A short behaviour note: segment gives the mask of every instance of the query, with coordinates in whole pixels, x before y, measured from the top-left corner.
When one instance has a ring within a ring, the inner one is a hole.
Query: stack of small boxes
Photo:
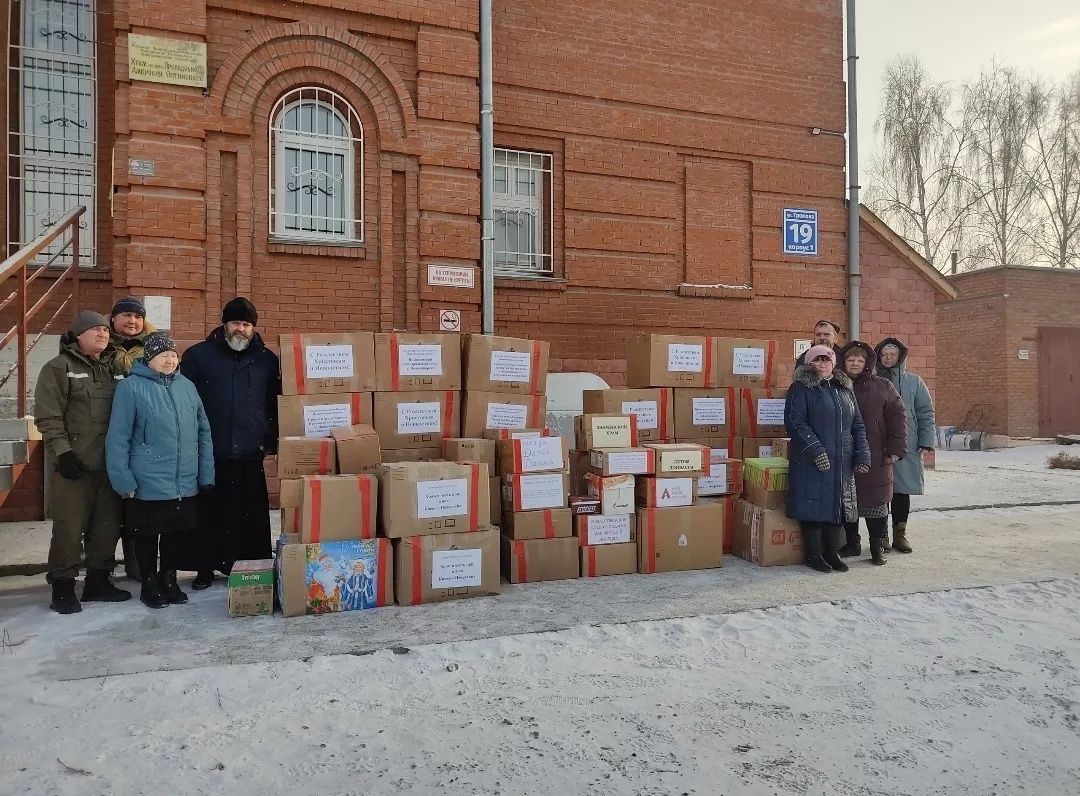
[[[747,458],[744,462],[744,496],[736,502],[736,519],[735,552],[739,557],[761,566],[771,566],[797,564],[803,560],[803,547],[799,523],[786,516],[785,508],[788,486],[788,459],[779,457]]]

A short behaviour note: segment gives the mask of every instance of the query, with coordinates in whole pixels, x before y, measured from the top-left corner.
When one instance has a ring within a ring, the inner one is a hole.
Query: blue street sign
[[[784,217],[783,224],[783,254],[788,255],[795,255],[814,256],[818,255],[818,210],[791,208],[785,208],[783,212]]]

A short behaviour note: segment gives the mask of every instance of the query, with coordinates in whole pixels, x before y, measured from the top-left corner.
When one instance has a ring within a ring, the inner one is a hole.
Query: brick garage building
[[[948,277],[958,294],[957,300],[938,306],[938,424],[961,425],[977,430],[1017,437],[1038,436],[1080,432],[1080,271],[1032,267],[1007,266],[983,269]]]
[[[29,239],[40,224],[82,200],[92,208],[95,243],[84,303],[104,307],[118,294],[170,296],[173,332],[184,344],[199,339],[218,321],[221,303],[237,293],[255,300],[267,340],[295,327],[436,330],[441,309],[459,309],[465,331],[480,329],[480,290],[428,286],[428,265],[476,266],[480,256],[478,5],[474,0],[306,0],[287,4],[257,0],[9,0],[8,35],[19,92],[10,85],[9,190],[4,198],[10,243]],[[621,3],[500,0],[494,10],[495,142],[498,151],[496,332],[552,340],[555,368],[591,370],[622,383],[626,340],[636,330],[776,337],[786,349],[821,317],[846,318],[844,148],[845,106],[841,3],[732,0],[709,7],[642,0]],[[898,332],[915,310],[894,307],[929,300],[934,291],[888,249],[869,244],[864,322],[871,333]],[[207,88],[132,79],[128,59],[137,35],[206,45]],[[782,256],[781,219],[785,205],[820,211],[820,255],[808,258]],[[922,331],[911,331],[915,362],[930,373],[933,346]],[[25,177],[32,166],[47,189],[44,198]],[[49,84],[60,70],[73,78]]]

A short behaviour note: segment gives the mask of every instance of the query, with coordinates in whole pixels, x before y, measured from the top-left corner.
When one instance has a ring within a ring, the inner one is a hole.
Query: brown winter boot
[[[903,553],[911,553],[912,549],[906,539],[906,522],[894,523],[893,532],[893,539],[892,548],[897,551]]]

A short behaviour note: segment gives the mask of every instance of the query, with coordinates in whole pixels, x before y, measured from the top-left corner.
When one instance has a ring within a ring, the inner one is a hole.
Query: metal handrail
[[[17,410],[19,417],[25,417],[27,397],[27,356],[50,325],[70,303],[74,309],[78,309],[79,293],[79,219],[86,211],[85,206],[77,206],[65,214],[37,238],[0,263],[0,286],[11,277],[18,277],[14,289],[0,305],[0,312],[17,301],[17,321],[0,340],[0,350],[6,348],[14,339],[18,338],[18,348],[15,361],[0,380],[0,388],[17,373]],[[49,265],[70,248],[70,263],[62,272],[58,272],[53,283],[28,310],[28,287]],[[72,279],[71,290],[28,346],[28,325],[70,274]],[[61,237],[70,229],[70,240],[43,265],[34,262],[35,258]],[[31,275],[31,265],[35,266]]]

